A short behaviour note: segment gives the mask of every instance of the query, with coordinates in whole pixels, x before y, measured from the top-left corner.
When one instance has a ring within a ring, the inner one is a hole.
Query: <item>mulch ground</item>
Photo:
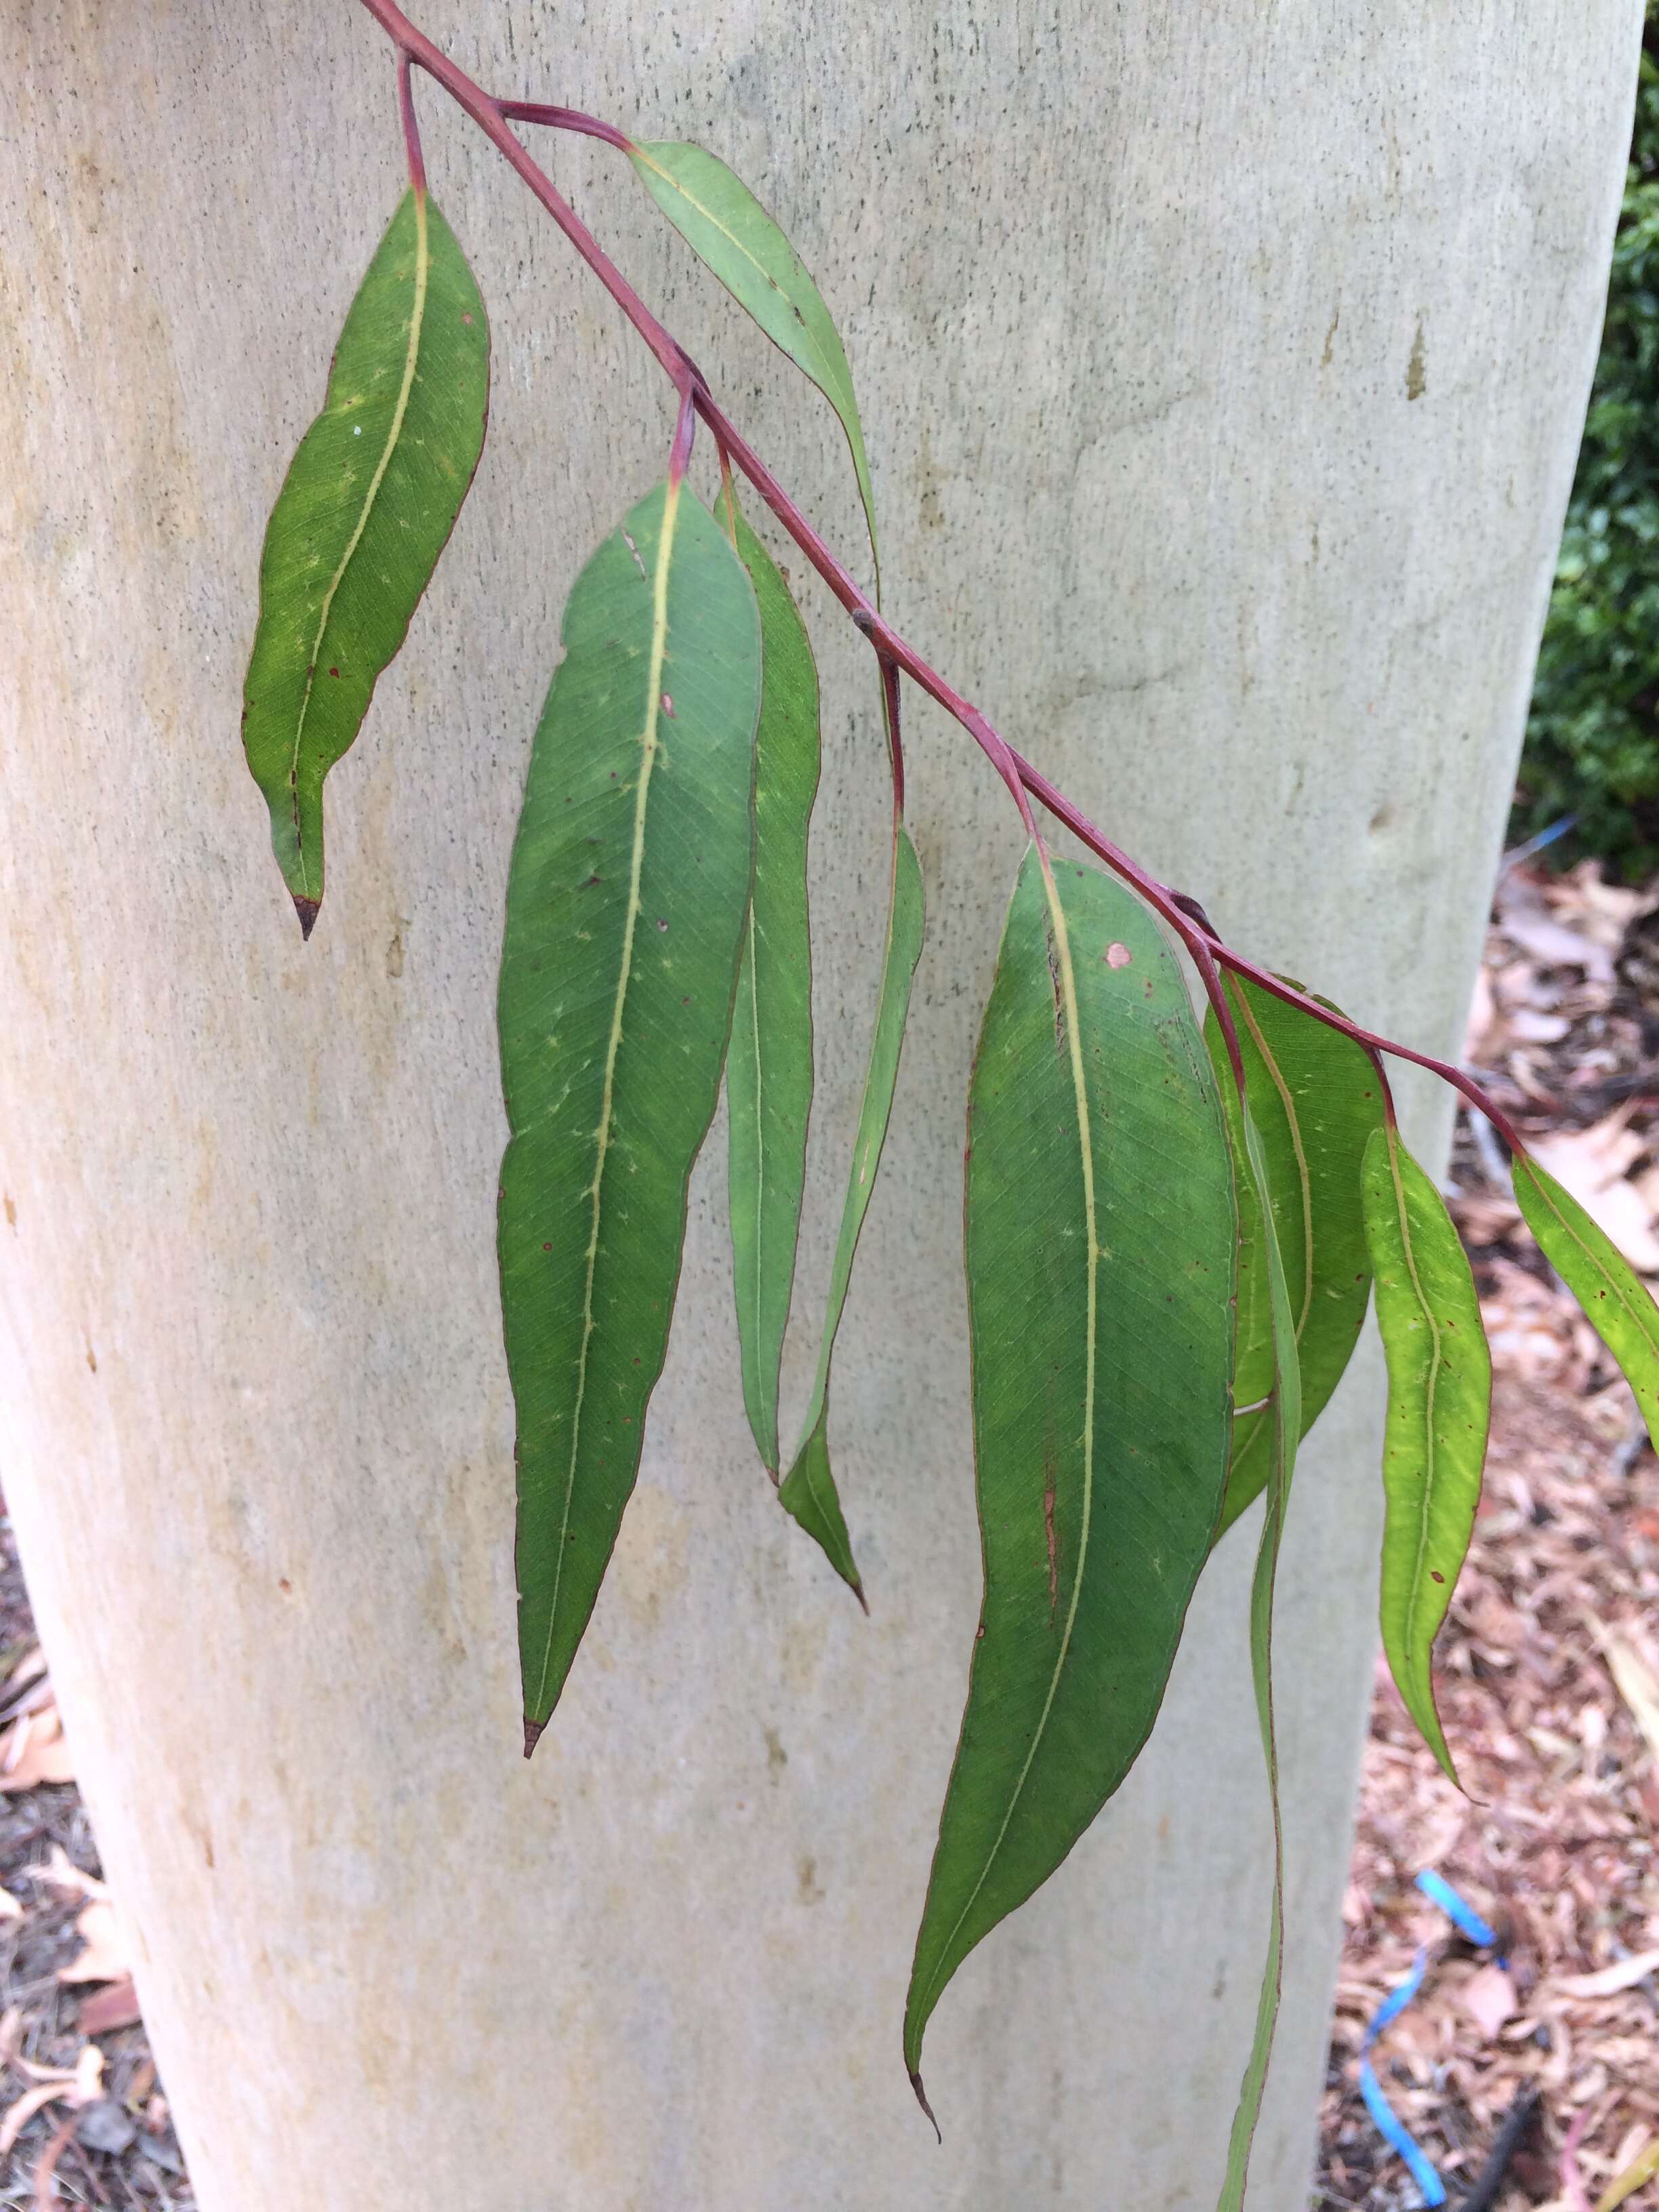
[[[1357,2072],[1365,2026],[1425,1952],[1424,1986],[1377,2041],[1372,2062],[1393,2106],[1468,2212],[1656,2210],[1659,2180],[1616,2193],[1659,2149],[1659,1647],[1652,1637],[1659,1583],[1659,1472],[1625,1386],[1521,1228],[1496,1146],[1462,1123],[1454,1162],[1455,1209],[1476,1268],[1494,1355],[1494,1424],[1482,1512],[1438,1654],[1442,1711],[1468,1796],[1444,1780],[1380,1674],[1367,1745],[1312,2212],[1410,2212],[1422,2197],[1360,2100]],[[165,2101],[130,1992],[117,1905],[107,1898],[33,1630],[7,1523],[0,1518],[0,2212],[88,2204],[128,2212],[195,2212]],[[1585,868],[1559,879],[1515,869],[1502,882],[1467,1055],[1543,1157],[1644,1273],[1659,1279],[1659,896],[1620,890]],[[1496,1950],[1473,1945],[1414,1885],[1425,1869],[1448,1879],[1498,1934]],[[1502,2179],[1480,2179],[1512,2115]]]

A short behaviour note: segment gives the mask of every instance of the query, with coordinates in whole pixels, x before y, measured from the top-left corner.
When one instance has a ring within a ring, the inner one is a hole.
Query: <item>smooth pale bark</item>
[[[836,1465],[875,1617],[868,1624],[776,1508],[746,1439],[723,1231],[723,1141],[694,1185],[693,1229],[670,1364],[611,1580],[536,1764],[520,1761],[511,1553],[510,1409],[492,1248],[502,1136],[493,994],[509,836],[560,605],[597,538],[661,474],[671,415],[656,372],[498,161],[422,91],[434,185],[489,302],[496,348],[491,444],[433,592],[331,786],[330,899],[303,950],[240,757],[238,710],[263,526],[350,291],[402,189],[391,60],[368,19],[346,4],[259,9],[5,1],[0,624],[0,1395],[3,1478],[110,1876],[140,1931],[139,1978],[204,2212],[986,2212],[1038,2202],[1204,2211],[1217,2184],[1248,2033],[1267,1905],[1266,1808],[1244,1661],[1248,1534],[1204,1585],[1173,1693],[1147,1759],[1038,1900],[970,1960],[939,2010],[927,2077],[946,2130],[939,2151],[899,2065],[897,2023],[978,1599],[959,1273],[961,1127],[969,1053],[1020,836],[993,778],[939,717],[915,715],[913,805],[931,915],[885,1182],[878,1199],[837,1364]],[[842,319],[870,434],[889,605],[923,647],[1151,864],[1203,897],[1228,929],[1360,1014],[1441,1049],[1453,1044],[1472,969],[1593,356],[1632,91],[1638,0],[1463,0],[1379,11],[1366,0],[872,12],[849,0],[550,11],[519,0],[429,0],[426,25],[501,91],[575,102],[726,156],[780,213]],[[1307,2172],[1361,1716],[1380,1497],[1378,1364],[1368,1352],[1304,1457],[1282,1586],[1291,1984],[1255,2190],[1289,2207]],[[820,1076],[801,1311],[820,1309],[862,1064],[884,907],[880,734],[861,646],[824,632],[827,757],[815,861]],[[855,562],[862,528],[839,427],[696,277],[619,158],[588,141],[549,148],[619,254]],[[1433,1161],[1449,1125],[1413,1092],[1413,1138]]]

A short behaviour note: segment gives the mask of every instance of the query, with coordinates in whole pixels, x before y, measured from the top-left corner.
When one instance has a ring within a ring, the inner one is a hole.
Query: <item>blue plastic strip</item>
[[[1468,1938],[1479,1947],[1496,1949],[1499,1940],[1497,1934],[1467,1900],[1437,1872],[1425,1869],[1415,1880],[1420,1892],[1438,1905]]]
[[[1417,1995],[1426,1972],[1426,1954],[1420,1949],[1407,1978],[1384,1999],[1367,2027],[1361,2044],[1359,2083],[1362,2097],[1376,2128],[1411,2173],[1425,2208],[1437,2208],[1448,2203],[1447,2191],[1430,2160],[1394,2112],[1376,2075],[1369,2054],[1379,2036]],[[1495,1950],[1499,1941],[1496,1932],[1461,1894],[1437,1872],[1427,1869],[1418,1875],[1415,1885],[1475,1946]]]
[[[1426,1954],[1420,1949],[1407,1976],[1384,2000],[1366,2027],[1361,2047],[1359,2084],[1362,2096],[1376,2128],[1409,2170],[1425,2207],[1440,2207],[1447,2203],[1447,2192],[1431,2161],[1398,2118],[1378,2082],[1369,2054],[1377,2038],[1419,1992],[1426,1970]]]

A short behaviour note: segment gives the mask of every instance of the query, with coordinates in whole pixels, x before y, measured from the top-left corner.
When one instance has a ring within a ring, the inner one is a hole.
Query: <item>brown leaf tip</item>
[[[908,2075],[911,2086],[922,2112],[933,2128],[939,2142],[942,2145],[942,2132],[925,2092],[920,2072],[910,2070]]]
[[[861,1580],[854,1580],[850,1586],[866,1619],[870,1617],[870,1607],[862,1586]]]
[[[532,1720],[526,1716],[524,1722],[524,1756],[526,1761],[531,1759],[547,1724],[545,1720]]]
[[[308,898],[297,894],[292,894],[293,903],[299,919],[303,940],[309,940],[319,911],[320,901]]]

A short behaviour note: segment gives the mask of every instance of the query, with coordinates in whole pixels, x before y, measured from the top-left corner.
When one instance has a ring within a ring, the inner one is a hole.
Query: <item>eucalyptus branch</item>
[[[1486,1442],[1490,1371],[1469,1264],[1438,1189],[1400,1141],[1383,1055],[1425,1066],[1486,1115],[1514,1150],[1516,1203],[1636,1387],[1659,1441],[1659,1306],[1466,1071],[1375,1033],[1226,945],[1200,903],[1133,861],[920,653],[883,613],[868,457],[845,350],[820,293],[773,217],[727,166],[700,147],[633,140],[580,110],[489,95],[416,29],[394,0],[362,0],[392,43],[410,181],[355,297],[332,360],[324,407],[301,442],[267,529],[240,734],[284,882],[308,938],[324,894],[324,779],[352,744],[449,537],[482,452],[489,407],[489,328],[476,278],[428,187],[412,90],[417,66],[483,131],[599,278],[665,372],[677,398],[666,471],[580,568],[561,619],[562,651],[532,746],[508,877],[496,1015],[507,1127],[496,1219],[505,1349],[515,1403],[519,1627],[527,1757],[562,1693],[617,1538],[669,1338],[695,1162],[726,1092],[733,1287],[745,1413],[775,1497],[863,1603],[865,1592],[831,1468],[830,1363],[890,1116],[926,915],[922,871],[904,820],[903,679],[959,724],[1007,788],[1027,836],[969,1083],[963,1237],[985,1603],[905,2009],[904,2062],[924,2110],[920,2052],[934,2004],[973,1946],[1046,1880],[1129,1771],[1154,1722],[1197,1577],[1219,1533],[1267,1493],[1251,1615],[1252,1666],[1279,1837],[1271,1651],[1274,1574],[1297,1443],[1340,1383],[1374,1294],[1389,1376],[1380,1614],[1391,1669],[1416,1723],[1450,1774],[1431,1659],[1474,1522]],[[793,1456],[781,1451],[781,1405],[814,1083],[807,846],[822,766],[819,690],[809,635],[785,574],[738,509],[736,473],[763,501],[873,651],[892,782],[891,865],[880,985],[810,1399]],[[874,590],[866,590],[732,422],[701,372],[525,149],[515,123],[581,133],[624,152],[662,214],[841,417],[869,525]],[[1240,2212],[1278,2004],[1283,1887],[1277,1848],[1273,1937],[1219,2212]],[[700,422],[720,465],[717,513],[683,491]],[[1036,806],[1103,865],[1055,861]],[[1172,935],[1195,968],[1214,1019],[1201,1025]]]
[[[1138,892],[1176,933],[1194,963],[1232,1059],[1237,1044],[1217,966],[1244,977],[1369,1049],[1421,1066],[1455,1088],[1490,1121],[1515,1154],[1526,1149],[1512,1122],[1465,1070],[1363,1027],[1233,951],[1207,921],[1196,921],[1180,895],[1144,870],[996,730],[984,713],[953,688],[890,623],[721,408],[689,355],[654,315],[507,126],[513,119],[592,137],[626,152],[633,143],[618,127],[574,108],[492,97],[421,33],[393,0],[361,0],[397,47],[404,78],[412,62],[432,76],[500,150],[599,279],[652,351],[675,386],[710,426],[723,459],[735,463],[876,652],[888,699],[896,696],[887,672],[897,668],[955,720],[986,755],[1012,797],[1028,835],[1036,836],[1028,799],[1035,799],[1099,860]],[[902,805],[902,765],[896,746],[896,717],[892,714],[894,768]]]

